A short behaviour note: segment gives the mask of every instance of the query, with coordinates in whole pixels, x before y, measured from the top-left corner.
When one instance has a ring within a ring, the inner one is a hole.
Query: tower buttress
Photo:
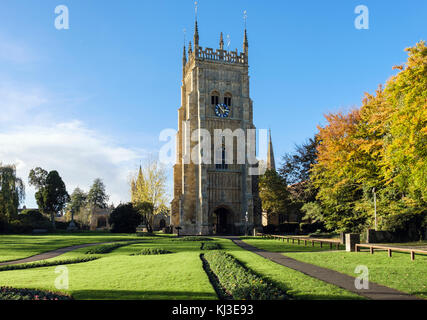
[[[245,27],[244,36],[243,51],[247,56],[248,52],[248,48],[249,46],[248,42],[247,31]]]
[[[198,24],[196,19],[195,24],[195,28],[194,39],[194,43],[195,51],[197,51],[196,49],[199,45],[199,41]]]
[[[220,49],[223,50],[224,49],[224,45],[223,34],[221,31],[220,37],[220,41],[219,46],[220,44]]]

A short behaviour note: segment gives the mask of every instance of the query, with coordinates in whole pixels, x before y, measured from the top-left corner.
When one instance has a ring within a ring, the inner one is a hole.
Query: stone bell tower
[[[237,143],[234,137],[232,151],[234,156],[232,163],[225,163],[226,154],[231,149],[220,149],[221,161],[215,160],[214,130],[218,129],[234,131],[240,129],[245,132],[249,129],[255,129],[253,122],[253,104],[249,93],[248,56],[248,41],[246,28],[244,32],[243,52],[225,50],[222,32],[220,36],[219,49],[204,48],[199,45],[199,31],[196,19],[193,42],[189,42],[188,53],[184,45],[182,61],[183,74],[181,90],[181,105],[178,111],[177,156],[174,168],[174,198],[171,204],[172,210],[172,226],[181,228],[180,234],[193,235],[228,234],[243,234],[261,224],[261,215],[258,194],[258,176],[249,174],[251,166],[245,156],[243,163],[237,161]],[[195,163],[194,158],[188,159],[194,155],[203,156],[206,151],[199,148],[205,138],[200,134],[194,134],[196,129],[206,129],[211,134],[211,163]]]

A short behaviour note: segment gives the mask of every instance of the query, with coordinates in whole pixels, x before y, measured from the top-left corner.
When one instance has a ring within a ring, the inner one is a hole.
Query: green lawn
[[[69,290],[61,290],[70,294],[76,299],[216,299],[216,294],[209,281],[202,267],[202,263],[199,257],[200,251],[200,242],[184,242],[172,241],[167,238],[159,237],[154,240],[150,238],[138,238],[145,241],[140,244],[136,244],[119,248],[110,253],[101,256],[98,260],[67,266],[69,271]],[[55,266],[42,268],[0,272],[0,285],[21,288],[34,288],[57,291],[54,286],[54,280],[59,275],[55,273]],[[173,254],[149,256],[130,256],[130,254],[138,252],[145,247],[155,247],[164,248],[174,253]],[[82,248],[51,259],[56,260],[80,256],[84,256],[88,248]]]
[[[307,299],[311,300],[316,299],[364,299],[353,293],[338,287],[319,280],[315,279],[295,270],[285,267],[264,258],[256,254],[243,249],[229,240],[219,239],[224,249],[226,250],[250,269],[276,283],[295,299]],[[260,240],[266,242],[275,240]]]
[[[121,247],[109,253],[96,255],[100,259],[88,262],[67,265],[69,272],[69,290],[61,290],[70,294],[76,299],[218,299],[203,268],[200,258],[200,241],[174,241],[172,237],[162,236],[157,237],[138,237],[141,243]],[[250,252],[243,250],[229,240],[223,239],[217,239],[223,248],[252,270],[276,283],[295,299],[359,299],[359,296],[337,287],[312,278],[291,269],[279,265]],[[32,288],[58,291],[54,286],[54,282],[58,274],[54,273],[56,266],[30,269],[7,271],[0,272],[0,286],[10,286],[18,288]],[[138,252],[144,248],[163,248],[173,253],[163,255],[130,255]],[[49,260],[60,260],[85,256],[86,248],[81,248]],[[60,247],[59,243],[70,245],[76,239],[60,239],[59,234],[50,236],[36,236],[54,241],[55,247]],[[40,252],[41,249],[37,242],[30,246],[28,236],[14,236],[15,241],[21,238],[27,243],[24,252]],[[102,242],[122,238],[131,239],[134,237],[117,236],[106,234],[99,234],[89,238]],[[14,255],[2,245],[2,250],[9,256]],[[84,242],[85,235],[76,236],[81,238],[80,243]],[[42,252],[49,246],[44,243]],[[0,236],[7,237],[8,241],[12,241],[11,236]],[[13,251],[16,246],[11,246],[9,250]]]
[[[327,268],[356,277],[358,274],[354,273],[356,266],[360,265],[364,265],[368,267],[370,281],[390,287],[407,293],[416,295],[420,297],[427,298],[427,256],[416,255],[415,261],[411,261],[409,254],[403,253],[393,253],[393,257],[389,258],[386,252],[377,252],[373,255],[367,252],[352,253],[343,251],[303,252],[304,249],[297,245],[293,245],[293,250],[286,245],[279,244],[277,240],[246,239],[245,242],[262,249],[278,252],[282,252],[285,255],[301,261]]]
[[[127,234],[114,234],[99,232],[82,232],[84,233],[58,234],[34,235],[0,235],[0,262],[10,261],[24,258],[45,252],[51,251],[59,248],[89,243],[108,242],[113,241],[139,239],[139,237]]]

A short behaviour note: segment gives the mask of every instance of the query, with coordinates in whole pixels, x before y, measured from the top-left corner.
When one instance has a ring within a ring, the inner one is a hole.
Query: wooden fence
[[[306,247],[307,243],[311,243],[311,245],[313,248],[315,243],[320,243],[320,247],[322,248],[324,244],[329,246],[331,250],[335,245],[337,250],[338,248],[339,250],[340,242],[336,240],[334,240],[314,239],[306,237],[290,236],[273,235],[269,234],[258,233],[257,236],[262,236],[263,238],[267,238],[285,241],[286,240],[287,240],[288,244],[291,240],[294,245],[295,241],[298,243],[298,246],[302,241]]]
[[[375,249],[376,250],[387,251],[389,257],[392,257],[392,252],[409,252],[412,261],[415,260],[415,254],[422,254],[427,255],[427,251],[423,250],[408,248],[388,247],[388,246],[365,244],[356,244],[356,252],[360,252],[360,248],[367,248],[369,249],[371,254],[374,254]]]

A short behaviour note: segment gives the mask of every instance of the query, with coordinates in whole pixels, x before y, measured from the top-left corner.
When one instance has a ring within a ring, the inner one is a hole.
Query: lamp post
[[[374,210],[375,226],[375,230],[377,230],[377,217],[376,202],[376,197],[375,186],[372,190],[374,199]]]

